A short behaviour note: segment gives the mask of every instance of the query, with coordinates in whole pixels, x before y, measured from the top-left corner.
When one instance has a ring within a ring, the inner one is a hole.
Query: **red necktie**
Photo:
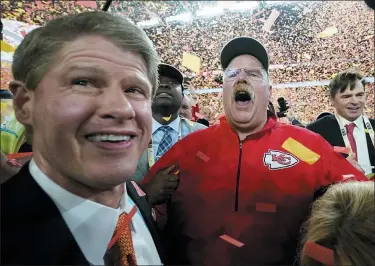
[[[348,124],[345,126],[346,128],[348,139],[353,152],[354,154],[355,152],[356,156],[355,160],[358,161],[358,159],[357,148],[356,143],[353,132],[354,132],[354,128],[357,126],[353,123],[349,124]]]
[[[132,210],[131,210],[129,214],[123,213],[120,216],[116,227],[115,234],[109,245],[110,246],[110,250],[107,255],[109,255],[108,260],[111,262],[107,262],[106,255],[104,259],[105,261],[105,265],[120,266],[137,266],[136,262],[135,253],[133,245],[130,225],[130,221],[134,215],[137,210],[138,209],[134,206]]]

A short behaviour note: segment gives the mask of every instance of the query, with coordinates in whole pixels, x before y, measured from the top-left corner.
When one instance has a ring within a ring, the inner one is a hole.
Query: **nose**
[[[249,82],[246,76],[242,74],[241,76],[242,70],[241,73],[237,76],[236,83],[239,84],[249,84]]]
[[[111,119],[121,121],[127,120],[135,118],[135,112],[132,104],[128,97],[124,93],[121,89],[109,89],[103,93],[101,98],[99,99],[100,103],[100,107],[98,111],[99,115],[102,119]]]
[[[162,90],[170,90],[171,88],[171,86],[167,84],[160,84],[158,88]]]
[[[355,105],[359,105],[359,100],[355,95],[353,98],[352,96],[350,102],[351,104],[357,106]]]

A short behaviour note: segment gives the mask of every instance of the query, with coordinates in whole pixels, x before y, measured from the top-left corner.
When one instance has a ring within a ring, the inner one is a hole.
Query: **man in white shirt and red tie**
[[[375,120],[369,118],[363,113],[366,103],[366,95],[365,88],[366,84],[363,76],[355,70],[351,69],[340,73],[335,76],[329,84],[330,92],[330,99],[332,104],[336,110],[335,115],[328,115],[308,125],[307,128],[319,134],[327,140],[332,146],[336,146],[338,151],[342,151],[344,156],[349,156],[348,158],[353,164],[362,170],[369,179],[373,179],[375,171],[374,167],[375,163],[374,134]]]
[[[32,134],[33,159],[15,175],[1,185],[1,265],[111,265],[115,266],[158,265],[163,264],[162,244],[152,210],[144,194],[135,183],[129,180],[150,140],[152,131],[151,100],[158,85],[158,68],[159,60],[154,46],[143,30],[125,19],[106,12],[86,12],[51,20],[44,26],[30,32],[15,51],[12,69],[14,80],[9,85],[14,97],[15,116]]]

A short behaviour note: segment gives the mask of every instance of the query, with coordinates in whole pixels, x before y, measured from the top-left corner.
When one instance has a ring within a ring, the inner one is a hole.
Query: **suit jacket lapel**
[[[152,216],[152,210],[151,206],[147,200],[146,197],[140,197],[137,192],[132,183],[131,182],[127,182],[126,184],[127,192],[129,196],[134,202],[141,213],[143,217],[151,235],[153,239],[161,260],[163,263],[164,261],[164,255],[162,247],[162,243],[160,237],[160,233],[158,229],[157,225]]]
[[[333,120],[335,121],[332,123],[334,128],[333,129],[329,129],[328,127],[329,132],[331,132],[331,136],[333,141],[331,142],[336,145],[332,145],[334,146],[345,147],[345,143],[341,133],[340,127],[338,122],[334,115],[329,117]]]

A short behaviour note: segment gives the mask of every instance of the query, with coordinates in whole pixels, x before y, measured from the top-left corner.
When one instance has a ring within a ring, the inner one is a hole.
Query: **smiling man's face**
[[[27,99],[18,112],[23,124],[33,126],[33,142],[34,158],[41,170],[59,182],[63,182],[63,176],[90,187],[100,189],[108,189],[123,183],[134,173],[142,153],[146,148],[151,136],[152,123],[151,108],[151,84],[147,75],[147,67],[141,56],[131,51],[124,51],[108,40],[99,36],[85,36],[65,45],[58,55],[58,59],[41,81],[35,90],[28,93]]]
[[[365,106],[366,100],[366,96],[364,87],[362,83],[357,79],[355,86],[351,91],[349,83],[348,87],[342,92],[338,91],[334,97],[331,97],[331,101],[336,110],[339,115],[349,121],[355,121],[358,117],[362,115]]]

